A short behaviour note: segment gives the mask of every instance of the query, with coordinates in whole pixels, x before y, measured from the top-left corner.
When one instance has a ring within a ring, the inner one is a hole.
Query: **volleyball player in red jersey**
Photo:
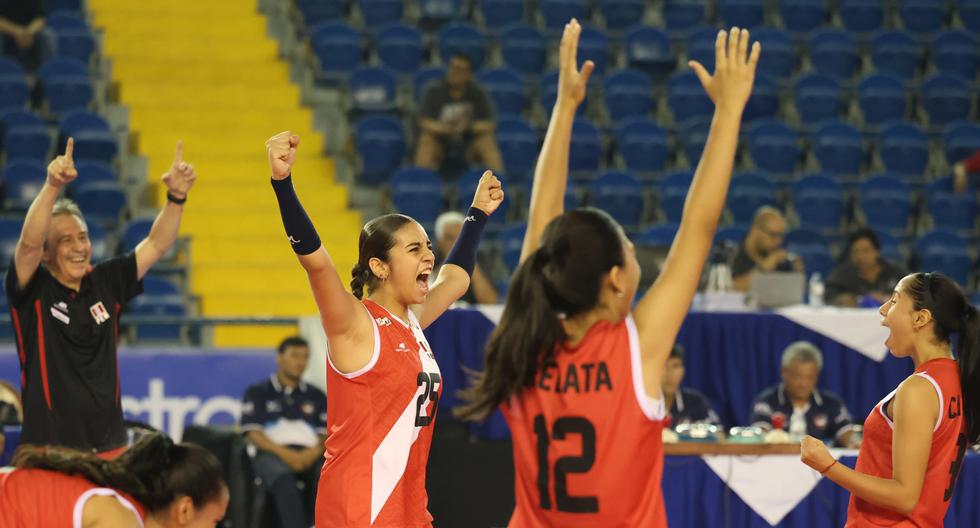
[[[641,272],[632,246],[619,225],[605,213],[591,208],[562,212],[566,183],[571,129],[577,107],[583,101],[592,64],[588,60],[579,72],[575,55],[581,28],[574,19],[566,26],[560,48],[560,72],[558,96],[535,175],[529,222],[520,264],[510,287],[501,321],[489,340],[484,368],[466,394],[468,402],[458,413],[465,418],[484,418],[500,404],[513,435],[516,507],[509,524],[513,527],[570,527],[667,526],[660,485],[663,461],[661,434],[666,412],[660,387],[665,363],[694,294],[724,204],[733,164],[742,113],[750,94],[760,50],[757,42],[749,53],[749,32],[733,28],[730,35],[721,30],[716,41],[716,70],[712,76],[698,63],[690,63],[716,107],[705,149],[687,196],[682,221],[659,278],[630,313]]]
[[[504,198],[501,182],[489,171],[483,174],[456,242],[431,289],[428,280],[435,263],[430,241],[422,227],[408,216],[392,214],[375,218],[366,224],[359,235],[359,261],[352,271],[351,292],[347,291],[293,190],[290,176],[299,138],[285,131],[266,142],[274,187],[288,237],[309,278],[328,340],[328,435],[324,463],[318,488],[315,519],[317,527],[354,526],[414,527],[431,525],[432,518],[427,509],[425,469],[442,382],[439,369],[422,331],[467,291],[476,259],[476,252],[482,227]],[[362,300],[365,285],[369,296]]]
[[[852,493],[846,526],[855,528],[880,526],[925,527],[942,527],[966,449],[980,441],[980,318],[958,285],[948,277],[935,273],[914,273],[902,279],[887,302],[880,309],[882,323],[890,332],[885,344],[894,356],[912,358],[915,371],[872,409],[864,424],[864,437],[854,470],[837,463],[822,442],[809,436],[802,441],[802,461]],[[958,334],[955,357],[950,337]]]
[[[55,447],[23,446],[15,455],[12,468],[0,468],[0,528],[50,527],[99,528],[213,528],[224,517],[229,498],[219,461],[204,448],[191,444],[175,444],[163,434],[156,433],[143,438],[114,461],[106,461],[93,454]]]

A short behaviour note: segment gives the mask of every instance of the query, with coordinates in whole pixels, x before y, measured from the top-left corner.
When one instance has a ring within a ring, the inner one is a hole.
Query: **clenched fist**
[[[290,175],[292,166],[295,160],[296,152],[300,138],[289,131],[284,131],[271,137],[265,144],[272,173],[272,178],[276,180],[281,180]]]
[[[489,216],[499,207],[504,198],[504,194],[501,181],[489,170],[485,171],[480,180],[471,206],[481,210]]]

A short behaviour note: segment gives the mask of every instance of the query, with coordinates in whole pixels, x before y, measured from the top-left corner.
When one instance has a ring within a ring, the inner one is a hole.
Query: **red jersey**
[[[428,512],[425,473],[434,420],[442,385],[439,368],[415,316],[409,311],[409,321],[403,321],[372,301],[364,299],[363,304],[370,314],[374,331],[374,352],[368,364],[356,372],[345,374],[339,372],[328,359],[327,378],[328,408],[328,437],[325,443],[326,453],[318,489],[316,507],[316,524],[317,528],[374,526],[395,527],[430,526],[433,518]]]
[[[939,396],[939,415],[934,428],[930,453],[920,497],[916,507],[910,514],[903,514],[877,506],[851,495],[846,527],[887,526],[918,527],[942,527],[966,449],[967,439],[962,411],[961,385],[957,361],[950,359],[935,359],[920,365],[913,374],[929,381]],[[897,389],[884,398],[870,413],[864,424],[864,436],[855,469],[862,473],[887,479],[892,478],[892,441],[893,421],[885,414],[885,408],[894,398]]]
[[[46,470],[5,468],[0,470],[0,528],[53,527],[67,527],[82,528],[84,506],[88,500],[94,496],[113,496],[124,506],[136,514],[142,527],[144,512],[136,502],[115,490],[100,487],[83,478]]]
[[[618,323],[603,321],[596,323],[577,347],[563,346],[537,376],[536,382],[501,407],[513,436],[516,506],[509,525],[513,527],[665,527],[667,523],[661,490],[663,462],[662,433],[665,410],[663,400],[650,398],[644,388],[639,340],[632,316]]]

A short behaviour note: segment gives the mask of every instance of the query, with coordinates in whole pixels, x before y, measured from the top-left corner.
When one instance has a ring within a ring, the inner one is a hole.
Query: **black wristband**
[[[281,216],[288,239],[295,253],[299,255],[309,255],[320,248],[321,242],[313,225],[298,199],[292,184],[291,175],[281,180],[270,179],[278,201]]]
[[[187,197],[182,198],[178,198],[170,192],[168,191],[166,196],[168,201],[173,203],[177,205],[184,205],[187,199]]]
[[[475,268],[477,257],[477,251],[482,233],[489,217],[486,213],[472,206],[467,213],[462,227],[453,246],[445,260],[445,264],[454,264],[464,269],[471,277]]]

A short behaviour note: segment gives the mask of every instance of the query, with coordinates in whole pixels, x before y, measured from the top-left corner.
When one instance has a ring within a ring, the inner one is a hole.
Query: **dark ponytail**
[[[358,261],[352,269],[352,277],[350,284],[352,294],[359,299],[363,298],[364,290],[366,286],[369,296],[378,285],[379,280],[372,272],[369,264],[371,259],[376,258],[388,262],[388,253],[395,243],[394,234],[407,223],[414,222],[412,218],[399,214],[388,214],[373,219],[364,225],[359,236],[358,253]]]
[[[196,509],[219,497],[225,487],[222,469],[214,455],[196,444],[175,444],[166,434],[154,433],[145,436],[113,461],[102,460],[93,454],[60,447],[26,446],[19,448],[12,463],[15,468],[47,470],[82,477],[98,486],[111,488],[132,497],[152,513],[164,510],[176,499],[182,496],[190,497]]]
[[[914,310],[928,309],[932,313],[934,333],[937,340],[944,343],[951,343],[955,335],[956,346],[955,350],[960,371],[961,391],[963,399],[962,411],[966,424],[966,433],[971,445],[980,444],[980,317],[976,308],[972,306],[959,285],[947,276],[937,273],[915,273],[907,289],[913,301]]]
[[[460,393],[464,404],[454,411],[457,416],[466,419],[480,420],[486,418],[497,406],[533,383],[539,371],[553,359],[556,351],[567,338],[561,318],[571,318],[586,312],[598,304],[603,277],[611,268],[623,264],[623,231],[609,215],[596,209],[586,208],[567,212],[550,222],[542,234],[541,246],[527,257],[518,268],[512,280],[500,322],[489,338],[482,372],[471,373],[472,385]]]

